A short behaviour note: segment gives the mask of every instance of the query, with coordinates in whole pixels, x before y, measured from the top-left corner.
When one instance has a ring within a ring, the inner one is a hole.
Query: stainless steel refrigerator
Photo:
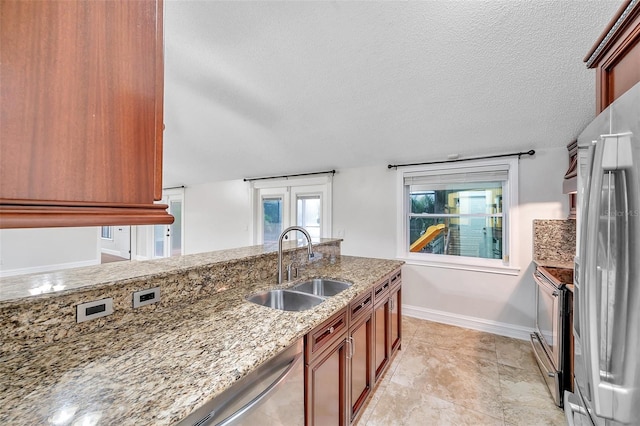
[[[574,278],[574,336],[575,342],[574,393],[564,392],[564,407],[568,424],[601,426],[640,425],[640,82],[619,98],[596,118],[578,138],[579,152],[583,162],[578,184],[578,242]]]

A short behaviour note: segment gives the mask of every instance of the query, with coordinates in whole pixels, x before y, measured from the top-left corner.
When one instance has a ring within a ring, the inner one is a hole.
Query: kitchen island
[[[71,334],[62,339],[15,349],[15,345],[2,352],[0,363],[0,424],[82,424],[119,425],[169,425],[177,422],[346,306],[356,297],[402,265],[400,261],[363,258],[337,255],[306,265],[297,281],[313,277],[327,277],[350,281],[352,286],[309,310],[298,312],[287,312],[264,307],[246,301],[246,295],[277,286],[271,278],[233,285],[188,303],[160,306],[145,310],[144,314],[129,315],[126,322],[114,327],[105,326],[84,334]]]

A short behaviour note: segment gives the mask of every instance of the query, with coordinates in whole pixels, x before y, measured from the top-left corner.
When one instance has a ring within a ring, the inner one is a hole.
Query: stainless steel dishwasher
[[[219,395],[211,400],[178,423],[178,426],[233,425],[244,425],[248,426],[263,425],[304,426],[304,379],[303,340],[299,340],[275,356]]]

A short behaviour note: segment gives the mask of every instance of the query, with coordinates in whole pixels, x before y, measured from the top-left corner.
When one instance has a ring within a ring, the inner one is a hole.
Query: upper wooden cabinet
[[[587,55],[584,60],[589,68],[596,68],[596,113],[599,113],[626,91],[640,81],[640,2],[633,5],[631,1],[626,0]]]
[[[173,223],[173,217],[168,214],[164,205],[154,204],[162,195],[163,67],[163,0],[110,1],[62,0],[41,1],[1,0],[0,5],[0,100],[0,228],[111,225]]]

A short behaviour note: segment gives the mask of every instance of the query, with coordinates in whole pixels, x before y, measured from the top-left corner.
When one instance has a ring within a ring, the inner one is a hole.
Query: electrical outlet
[[[113,298],[106,298],[104,299],[88,302],[76,305],[76,319],[77,323],[88,321],[109,315],[113,313]]]
[[[160,287],[156,287],[139,291],[133,293],[133,307],[136,308],[147,305],[159,302],[160,300]]]

